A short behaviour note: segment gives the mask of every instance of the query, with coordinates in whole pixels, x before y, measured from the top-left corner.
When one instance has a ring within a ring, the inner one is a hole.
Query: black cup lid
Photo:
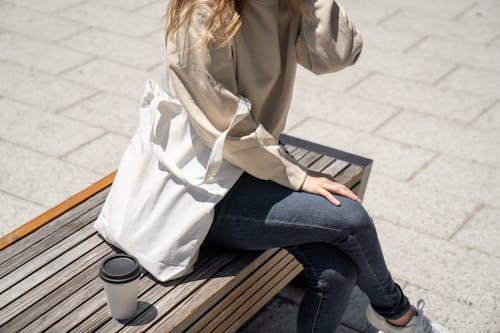
[[[105,258],[100,267],[99,274],[102,279],[107,282],[112,283],[124,283],[129,282],[136,279],[140,276],[141,272],[141,268],[136,258],[126,254],[122,253],[123,254],[116,254],[109,257]]]

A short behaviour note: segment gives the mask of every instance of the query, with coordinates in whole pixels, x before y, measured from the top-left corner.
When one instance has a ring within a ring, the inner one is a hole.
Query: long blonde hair
[[[170,0],[163,16],[164,23],[165,39],[170,39],[182,25],[190,20],[197,6],[209,5],[211,9],[207,19],[206,30],[200,42],[206,44],[212,40],[221,40],[219,47],[225,46],[230,44],[231,40],[237,33],[242,23],[242,12],[245,0]],[[307,8],[303,0],[280,0],[283,1],[290,1],[291,6],[297,12],[302,13],[308,17],[312,15],[311,8]]]

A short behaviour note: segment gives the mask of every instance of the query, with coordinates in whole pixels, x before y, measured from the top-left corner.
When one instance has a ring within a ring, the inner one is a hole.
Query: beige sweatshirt
[[[166,41],[169,81],[169,89],[182,102],[201,140],[211,147],[219,134],[227,128],[243,96],[251,102],[250,115],[238,124],[228,135],[224,151],[224,159],[258,178],[273,181],[296,191],[300,190],[306,176],[307,169],[285,152],[277,139],[284,129],[292,95],[297,63],[317,74],[333,73],[355,63],[362,49],[362,37],[348,17],[342,6],[333,0],[303,0],[313,7],[316,20],[309,22],[294,11],[287,0],[246,0],[244,8],[242,25],[234,41],[234,50],[230,47],[216,48],[214,42],[205,47],[193,46],[202,36],[210,8],[200,5],[188,26],[181,27],[172,40]]]

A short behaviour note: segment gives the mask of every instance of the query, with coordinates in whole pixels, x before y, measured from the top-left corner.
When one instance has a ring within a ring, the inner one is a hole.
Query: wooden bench
[[[303,270],[301,265],[287,250],[275,248],[264,251],[240,251],[202,247],[194,272],[188,276],[164,283],[159,283],[148,274],[143,274],[140,281],[139,307],[134,319],[119,322],[110,318],[101,283],[98,277],[98,268],[103,258],[119,251],[107,245],[91,226],[99,213],[114,177],[115,171],[0,239],[0,332],[36,332],[40,331],[57,332],[135,332],[139,331],[158,332],[235,332]],[[362,199],[368,181],[372,160],[282,134],[280,138],[289,152],[302,164],[313,170],[320,171],[334,176],[335,180],[348,186]]]

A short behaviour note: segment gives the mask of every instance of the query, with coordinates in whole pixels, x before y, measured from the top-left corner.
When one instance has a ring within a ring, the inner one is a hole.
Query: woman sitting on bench
[[[447,332],[444,328],[430,321],[422,312],[423,300],[419,300],[416,307],[411,304],[386,267],[374,223],[355,194],[345,186],[334,181],[328,175],[308,170],[292,157],[276,139],[284,129],[293,89],[297,63],[316,74],[332,73],[354,64],[360,55],[363,43],[361,36],[341,5],[332,0],[200,0],[194,1],[170,0],[166,14],[166,29],[168,69],[175,93],[185,107],[201,139],[210,146],[218,134],[226,128],[243,95],[251,101],[251,115],[239,123],[229,135],[225,145],[224,158],[245,171],[236,183],[216,206],[213,224],[204,242],[210,245],[237,249],[260,250],[277,247],[287,248],[302,264],[308,284],[298,312],[297,332],[334,332],[349,301],[353,287],[357,284],[370,300],[366,313],[369,321],[373,326],[387,333],[406,332]],[[234,37],[234,49],[231,42]]]

